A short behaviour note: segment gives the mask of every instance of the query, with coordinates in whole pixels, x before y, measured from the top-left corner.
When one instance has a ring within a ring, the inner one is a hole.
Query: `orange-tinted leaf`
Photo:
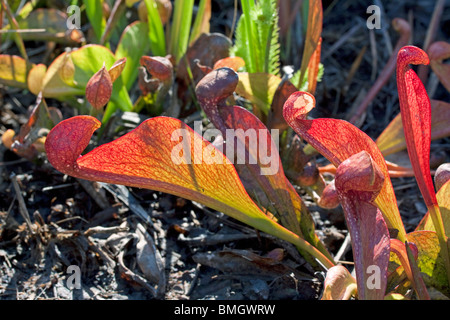
[[[430,45],[428,52],[430,60],[430,65],[433,71],[437,76],[441,82],[444,87],[450,92],[450,64],[444,64],[443,60],[450,58],[450,43],[442,41],[438,41]]]
[[[405,240],[406,233],[398,210],[396,198],[389,176],[387,165],[380,151],[372,139],[356,127],[347,122],[342,120],[323,118],[324,119],[307,120],[306,116],[315,106],[315,98],[311,94],[304,92],[296,92],[285,102],[283,113],[287,122],[295,131],[298,134],[337,167],[344,161],[351,156],[364,150],[368,152],[379,167],[385,176],[385,181],[382,189],[375,202],[382,212],[388,226],[390,228],[398,230],[398,237],[401,241]]]
[[[316,89],[317,83],[317,79],[319,71],[320,62],[321,54],[321,50],[322,38],[320,37],[316,47],[312,55],[308,64],[307,71],[308,69],[308,86],[307,91],[312,94],[314,95]]]
[[[303,81],[303,78],[306,72],[307,68],[320,40],[323,24],[323,16],[322,1],[309,1],[308,17],[307,28],[302,59],[299,82],[296,87],[300,88]]]
[[[239,69],[245,66],[245,61],[240,57],[227,57],[217,61],[214,65],[213,69],[215,70],[220,68],[227,67],[232,69],[237,72]]]
[[[400,112],[384,130],[377,139],[376,142],[384,156],[400,151],[406,148],[405,136],[403,130],[403,126]],[[441,139],[450,135],[450,126],[448,125],[450,121],[450,103],[431,99],[430,101],[431,105],[431,140]]]
[[[112,83],[114,83],[116,79],[120,76],[125,67],[127,59],[128,58],[124,57],[115,62],[110,68],[108,71],[109,74],[111,79]]]
[[[112,90],[112,83],[111,78],[109,73],[104,65],[98,72],[94,74],[88,82],[86,86],[86,98],[94,108],[99,109],[106,105],[109,101],[111,96]]]
[[[45,145],[49,161],[57,169],[66,174],[84,179],[156,190],[199,202],[213,209],[221,211],[241,221],[294,244],[312,254],[328,267],[334,265],[330,261],[313,247],[293,233],[280,226],[261,211],[248,195],[239,178],[233,165],[224,155],[180,120],[166,117],[149,118],[133,131],[80,157],[80,154],[88,144],[94,131],[100,127],[100,122],[91,116],[77,116],[61,122],[52,129],[48,135]]]
[[[43,81],[47,68],[45,64],[38,64],[31,68],[31,69],[27,77],[28,88],[33,94],[37,95],[41,92],[43,85]]]
[[[22,58],[18,56],[10,55],[5,55],[1,54],[0,57],[0,83],[9,86],[17,87],[22,88],[27,88],[27,68],[26,61]]]
[[[321,300],[350,300],[351,297],[357,293],[357,289],[356,280],[352,277],[350,273],[345,267],[340,265],[330,268],[327,272],[324,284],[324,292]]]

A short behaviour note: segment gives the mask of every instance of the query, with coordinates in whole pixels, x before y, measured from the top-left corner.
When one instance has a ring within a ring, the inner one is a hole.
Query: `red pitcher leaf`
[[[237,57],[227,57],[219,60],[214,64],[213,68],[214,70],[226,67],[230,68],[237,72],[239,69],[245,66],[245,61],[240,57],[235,56]]]
[[[316,48],[311,56],[307,69],[308,71],[307,79],[308,77],[308,86],[307,91],[312,94],[314,95],[316,89],[317,83],[317,79],[319,72],[321,54],[321,50],[322,38],[320,37],[318,42]]]
[[[57,169],[66,174],[83,179],[150,189],[168,193],[198,202],[215,210],[219,210],[239,220],[263,231],[295,244],[321,261],[327,267],[331,267],[333,263],[308,243],[290,231],[280,226],[261,211],[251,199],[244,188],[231,162],[217,149],[181,121],[173,118],[159,117],[148,119],[131,132],[82,156],[80,154],[88,144],[94,131],[100,127],[100,122],[91,116],[77,116],[61,122],[52,129],[48,135],[45,146],[50,163]]]
[[[96,109],[100,109],[108,103],[110,99],[112,92],[112,86],[113,86],[109,72],[106,69],[104,65],[98,72],[94,74],[88,82],[86,86],[86,97],[90,104]]]
[[[27,88],[27,68],[26,61],[22,58],[18,56],[1,54],[0,57],[0,83],[4,85],[22,88]]]
[[[409,167],[400,166],[396,164],[386,160],[386,163],[388,170],[390,178],[409,177],[413,177],[414,175],[414,171]],[[329,165],[325,165],[318,168],[321,174],[326,173],[335,174],[336,170],[336,167],[332,164],[327,164]]]
[[[392,22],[393,27],[400,35],[392,54],[373,85],[365,96],[362,102],[360,103],[355,112],[349,119],[349,122],[355,124],[379,92],[389,80],[394,72],[396,64],[398,51],[410,41],[411,32],[411,28],[409,24],[406,20],[399,18],[395,18]]]
[[[268,117],[267,124],[270,129],[278,129],[282,131],[287,129],[289,127],[284,118],[283,117],[283,106],[285,102],[289,97],[292,94],[297,91],[297,88],[293,85],[291,81],[287,80],[282,80],[278,86],[274,94],[272,101],[271,106]]]
[[[406,148],[406,144],[402,121],[400,112],[389,124],[376,140],[377,145],[383,154],[385,156],[402,150]],[[450,121],[450,103],[432,99],[430,100],[431,106],[431,140],[439,139],[450,136],[450,127],[448,124]]]
[[[443,63],[443,60],[450,58],[450,43],[442,41],[438,41],[431,44],[428,50],[430,61],[430,65],[433,71],[437,76],[444,87],[450,92],[450,65]]]
[[[385,177],[384,185],[375,202],[382,212],[389,228],[397,229],[399,240],[405,240],[406,233],[400,216],[394,191],[388,175],[389,173],[386,163],[381,153],[372,139],[356,127],[347,122],[342,120],[323,118],[324,119],[307,120],[306,116],[315,106],[315,98],[311,94],[304,92],[296,92],[287,100],[284,106],[283,114],[287,122],[297,133],[337,167],[345,160],[351,156],[362,151],[367,151],[383,173]]]
[[[318,204],[321,207],[327,209],[331,209],[335,208],[339,206],[339,200],[335,186],[335,181],[333,180],[325,187],[319,199]]]
[[[415,244],[411,242],[406,245],[397,239],[390,239],[390,245],[391,251],[395,253],[406,274],[418,296],[422,300],[429,300],[428,292],[418,269],[415,261],[418,257],[418,250]]]
[[[434,180],[436,188],[439,191],[444,184],[448,181],[450,180],[450,163],[444,163],[439,166],[436,171],[434,176]],[[441,204],[438,198],[438,204],[441,205]]]
[[[202,79],[204,75],[203,71],[196,67],[196,60],[198,60],[201,65],[212,67],[219,60],[228,57],[232,42],[223,35],[219,33],[202,33],[197,39],[187,50],[186,54],[180,59],[177,67],[177,71],[176,75],[178,80],[186,86],[190,85],[191,82],[188,69],[189,67],[191,71],[194,83],[197,84]]]
[[[299,82],[296,87],[300,88],[303,81],[303,78],[306,72],[311,59],[311,57],[314,53],[320,40],[323,24],[323,16],[322,1],[309,1],[308,15],[307,28],[301,65]]]
[[[321,300],[350,300],[351,297],[357,295],[357,288],[356,281],[351,275],[349,271],[343,266],[338,265],[328,269],[324,284],[324,291]]]
[[[309,232],[314,229],[312,219],[303,221],[303,216],[309,215],[302,200],[285,176],[279,154],[278,147],[275,143],[279,138],[271,136],[274,134],[279,135],[278,130],[268,131],[264,124],[251,112],[241,107],[226,105],[226,99],[231,96],[238,82],[238,75],[231,68],[223,68],[214,71],[205,76],[197,85],[196,94],[199,102],[206,114],[225,139],[223,146],[227,150],[223,150],[230,159],[234,160],[235,166],[238,171],[251,195],[260,195],[264,198],[259,197],[257,201],[269,205],[269,209],[280,219],[282,224],[295,233],[302,236],[311,243],[318,243],[318,239],[314,232]]]
[[[109,68],[108,72],[110,76],[111,80],[111,81],[113,84],[116,80],[122,73],[126,65],[127,59],[128,58],[124,57],[120,59],[119,59]]]
[[[236,93],[248,100],[254,105],[256,106],[259,111],[267,115],[269,111],[271,105],[275,94],[281,82],[281,78],[277,76],[271,74],[261,73],[249,73],[241,72],[239,75],[239,82],[236,88]]]
[[[427,65],[429,61],[428,57],[424,51],[416,47],[410,46],[406,46],[401,49],[398,54],[397,67],[397,81],[402,121],[408,153],[411,161],[412,166],[416,174],[416,179],[427,206],[432,206],[436,204],[434,188],[430,172],[430,166],[429,162],[430,158],[431,124],[431,105],[426,91],[422,83],[415,72],[411,68],[408,64],[423,64]]]
[[[421,81],[417,75],[408,64],[428,64],[429,60],[427,54],[422,50],[416,47],[410,46],[406,46],[399,51],[397,65],[397,82],[402,122],[409,156],[421,194],[428,209],[443,250],[441,252],[446,263],[449,281],[450,281],[450,255],[441,214],[437,201],[433,183],[430,172],[430,154],[431,132],[431,107],[429,98],[425,89]]]
[[[384,174],[366,151],[361,151],[341,163],[337,168],[335,180],[335,185],[341,205],[344,211],[347,225],[351,238],[358,290],[359,300],[378,300],[383,299],[386,289],[390,247],[389,232],[380,210],[373,203],[382,188],[385,178]]]
[[[169,59],[165,57],[157,57],[143,56],[140,60],[140,64],[145,67],[150,74],[155,78],[159,79],[162,82],[171,82],[173,75],[173,67]]]

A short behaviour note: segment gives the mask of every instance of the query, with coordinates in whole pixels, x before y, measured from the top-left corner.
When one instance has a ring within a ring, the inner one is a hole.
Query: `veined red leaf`
[[[406,148],[406,144],[401,115],[400,112],[389,124],[376,140],[377,145],[383,154],[385,156],[402,150]],[[434,140],[450,136],[450,103],[431,99],[430,101],[431,105],[431,140]]]
[[[240,221],[292,243],[319,259],[327,268],[334,266],[332,262],[311,245],[264,214],[248,195],[230,161],[217,149],[180,120],[166,117],[159,117],[148,119],[131,132],[82,156],[80,154],[88,144],[93,133],[100,126],[100,122],[93,117],[87,116],[77,116],[61,122],[52,129],[47,137],[45,145],[49,161],[58,170],[66,174],[83,179],[150,189],[168,193],[199,202],[213,209],[221,211]]]
[[[421,194],[428,209],[442,248],[441,252],[446,263],[449,283],[450,283],[450,254],[441,214],[437,201],[433,183],[430,172],[430,154],[431,132],[431,107],[429,98],[425,89],[420,79],[408,64],[429,64],[429,59],[426,53],[417,47],[407,46],[401,49],[398,54],[397,67],[397,83],[402,120],[406,143],[409,156]]]
[[[431,136],[431,105],[426,91],[422,83],[415,72],[411,68],[408,64],[423,64],[427,65],[429,61],[428,57],[424,51],[416,47],[410,46],[406,46],[401,49],[398,54],[397,67],[397,81],[402,121],[408,153],[411,161],[412,166],[416,174],[416,179],[427,206],[432,206],[436,204],[434,188],[430,172],[429,160]]]
[[[438,41],[431,44],[428,50],[430,61],[430,65],[433,71],[437,76],[444,87],[450,92],[450,64],[444,64],[443,60],[450,58],[450,43],[442,41]]]
[[[341,163],[336,171],[335,184],[340,203],[344,211],[347,225],[351,238],[358,290],[358,297],[362,300],[380,300],[384,298],[387,284],[387,275],[390,247],[389,232],[380,210],[373,204],[384,183],[384,174],[366,151],[361,151]]]
[[[306,116],[315,106],[315,100],[314,96],[306,92],[296,92],[289,97],[284,106],[283,115],[289,125],[304,139],[332,163],[337,167],[345,160],[353,155],[362,151],[367,151],[371,156],[383,173],[385,177],[384,185],[375,202],[382,212],[385,220],[389,228],[398,230],[398,237],[401,241],[405,240],[406,233],[399,212],[397,205],[396,197],[390,180],[387,166],[383,156],[373,140],[363,132],[348,122],[342,120],[323,118],[324,119],[307,120]]]

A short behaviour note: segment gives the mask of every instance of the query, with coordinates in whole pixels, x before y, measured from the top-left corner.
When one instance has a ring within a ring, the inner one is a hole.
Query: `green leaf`
[[[0,83],[5,85],[17,87],[22,88],[27,88],[27,66],[26,61],[22,58],[18,56],[12,55],[0,55]]]
[[[138,74],[139,60],[149,49],[148,42],[142,41],[148,34],[148,28],[146,23],[137,21],[126,27],[122,34],[118,45],[115,54],[116,59],[127,58],[127,62],[123,71],[122,72],[122,80],[129,91],[137,78]]]

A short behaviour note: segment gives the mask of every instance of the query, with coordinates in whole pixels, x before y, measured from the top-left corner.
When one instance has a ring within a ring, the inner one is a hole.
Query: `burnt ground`
[[[189,300],[318,300],[321,295],[324,273],[316,270],[289,244],[259,232],[220,213],[177,197],[147,190],[111,186],[84,181],[63,175],[52,168],[43,156],[36,162],[30,162],[17,156],[2,145],[0,164],[0,299],[9,300],[71,299],[142,300],[152,299]],[[352,106],[371,86],[390,54],[389,46],[394,47],[398,36],[389,24],[393,18],[398,17],[415,22],[411,44],[422,47],[435,1],[373,1],[383,4],[382,29],[373,31],[373,42],[366,26],[366,9],[372,1],[343,1],[324,1],[324,18],[322,55],[325,72],[316,94],[318,104],[314,116],[345,118]],[[326,210],[319,208],[307,194],[301,193],[315,221],[317,231],[331,253],[343,252],[340,260],[351,269],[352,254],[350,246],[344,241],[347,233],[341,208]],[[395,80],[393,76],[367,110],[361,128],[375,139],[399,111]],[[27,121],[29,109],[35,101],[35,96],[24,90],[1,86],[0,133],[10,128],[16,130]],[[406,231],[412,231],[426,212],[414,178],[395,178],[393,182]],[[212,30],[229,34],[233,19],[233,1],[213,1]],[[296,36],[301,27],[296,19],[293,26],[294,33],[283,38],[282,64],[298,67],[301,59],[301,40]],[[450,138],[433,141],[431,149],[435,165],[449,160]],[[450,39],[450,8],[446,5],[435,40]],[[450,101],[450,94],[430,76],[428,85],[431,98]],[[34,52],[32,59],[39,61],[46,52],[45,43],[29,41],[26,46]],[[70,289],[73,264],[81,270],[81,289]],[[348,72],[362,48],[367,48],[362,61],[351,78]],[[58,101],[49,99],[48,104],[59,107],[66,118],[74,112]],[[405,155],[397,154],[392,160],[403,163]],[[15,45],[10,45],[4,53],[16,53]]]

